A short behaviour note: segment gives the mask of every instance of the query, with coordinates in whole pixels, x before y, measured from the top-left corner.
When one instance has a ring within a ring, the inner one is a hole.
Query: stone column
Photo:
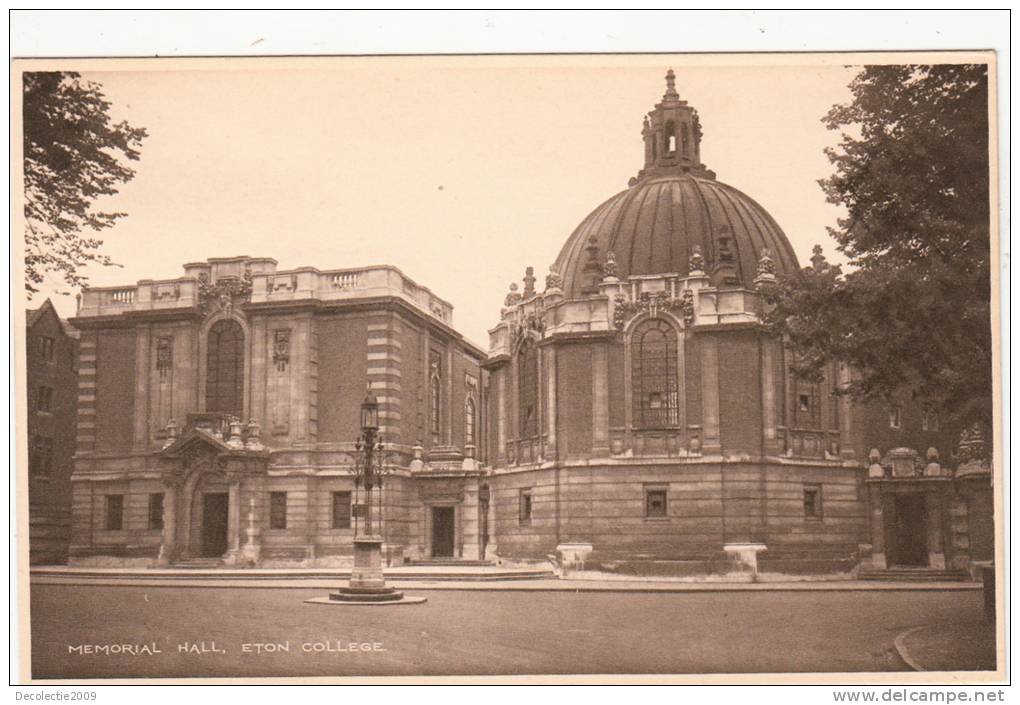
[[[177,555],[177,506],[179,499],[181,482],[176,478],[165,481],[164,488],[162,541],[157,561],[158,565],[168,565],[176,559]]]
[[[946,563],[943,533],[943,510],[944,504],[942,492],[926,492],[925,499],[925,506],[927,518],[927,545],[929,564],[930,569],[946,570]]]
[[[143,452],[148,450],[150,433],[149,396],[150,376],[149,372],[150,356],[150,342],[151,326],[147,324],[138,326],[136,333],[135,368],[135,385],[133,419],[133,449],[137,452]]]
[[[874,569],[883,570],[887,569],[887,562],[885,544],[885,520],[883,508],[884,498],[879,486],[873,485],[869,487],[871,540],[872,542],[871,565]]]
[[[228,550],[225,557],[225,562],[230,565],[236,562],[240,549],[240,507],[241,497],[240,486],[241,480],[240,475],[230,473],[228,477],[229,486],[228,505]]]
[[[761,368],[762,390],[762,402],[764,442],[763,454],[767,456],[775,456],[779,454],[777,431],[776,406],[775,359],[775,349],[772,341],[765,338],[762,342]]]
[[[609,429],[608,356],[608,351],[605,343],[599,342],[592,347],[592,399],[593,439],[592,456],[597,457],[605,457],[609,455],[610,448]]]
[[[709,455],[721,453],[719,406],[718,353],[718,342],[715,337],[708,335],[703,337],[701,343],[702,403],[703,407],[702,420],[703,431],[702,452]]]

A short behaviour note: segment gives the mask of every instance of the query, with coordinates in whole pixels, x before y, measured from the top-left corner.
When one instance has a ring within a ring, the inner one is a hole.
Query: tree
[[[853,98],[848,104],[834,106],[823,120],[829,129],[842,131],[839,147],[826,151],[836,173],[819,182],[829,202],[844,205],[847,215],[828,231],[848,260],[847,273],[826,263],[817,246],[811,267],[781,281],[770,297],[775,308],[765,318],[773,331],[786,336],[796,356],[795,374],[816,379],[825,365],[833,361],[847,363],[854,371],[853,381],[843,392],[858,400],[884,400],[908,394],[958,430],[978,425],[987,434],[992,424],[992,383],[988,105],[987,67],[982,65],[938,65],[930,66],[867,66],[850,83]]]
[[[117,194],[117,186],[132,179],[135,173],[123,160],[139,160],[139,146],[148,133],[142,128],[136,128],[123,121],[113,125],[109,115],[110,103],[106,101],[100,85],[72,72],[31,72],[23,74],[23,126],[26,238],[25,283],[30,299],[48,272],[59,274],[70,287],[84,286],[88,279],[80,270],[89,263],[114,264],[108,256],[100,253],[102,240],[87,234],[88,230],[98,231],[111,227],[125,213],[96,211],[95,202],[99,197]]]

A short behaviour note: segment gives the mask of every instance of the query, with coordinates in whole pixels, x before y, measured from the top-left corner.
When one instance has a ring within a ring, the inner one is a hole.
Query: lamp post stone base
[[[354,541],[354,560],[350,583],[350,588],[385,588],[385,583],[382,567],[381,550],[383,538],[377,535],[358,536]]]
[[[329,600],[335,602],[361,604],[394,603],[406,601],[402,592],[386,587],[382,567],[381,550],[383,538],[377,535],[360,536],[354,540],[354,563],[348,587],[339,589],[329,594]]]

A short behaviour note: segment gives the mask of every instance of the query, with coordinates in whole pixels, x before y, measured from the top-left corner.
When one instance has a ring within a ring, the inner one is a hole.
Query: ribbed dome
[[[611,251],[617,264],[616,276],[674,273],[687,276],[693,247],[699,246],[705,261],[705,270],[711,272],[718,259],[720,245],[729,249],[740,281],[744,286],[751,287],[762,250],[767,247],[775,264],[777,274],[794,273],[798,268],[796,257],[785,235],[775,221],[760,205],[738,190],[714,180],[671,169],[642,179],[630,188],[614,196],[593,211],[575,230],[559,254],[555,266],[562,277],[566,296],[578,296],[585,285],[583,267],[588,258],[587,248],[593,235],[602,259]]]
[[[715,174],[701,162],[702,123],[697,111],[677,94],[673,70],[666,73],[666,93],[644,119],[642,133],[644,144],[644,166],[630,187],[602,204],[579,225],[561,251],[554,266],[562,278],[565,295],[576,296],[590,288],[609,252],[614,254],[617,277],[676,273],[686,277],[694,247],[700,248],[705,270],[710,275],[718,264],[721,268],[718,280],[728,285],[752,286],[761,252],[768,247],[777,274],[795,273],[799,266],[790,244],[778,225],[760,205],[739,191],[715,180]]]

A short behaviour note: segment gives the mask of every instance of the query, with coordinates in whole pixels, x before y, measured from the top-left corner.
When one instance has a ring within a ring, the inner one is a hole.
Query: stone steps
[[[955,582],[962,582],[972,580],[967,572],[960,570],[944,570],[921,568],[892,568],[885,570],[860,570],[857,576],[858,580],[880,581]]]

